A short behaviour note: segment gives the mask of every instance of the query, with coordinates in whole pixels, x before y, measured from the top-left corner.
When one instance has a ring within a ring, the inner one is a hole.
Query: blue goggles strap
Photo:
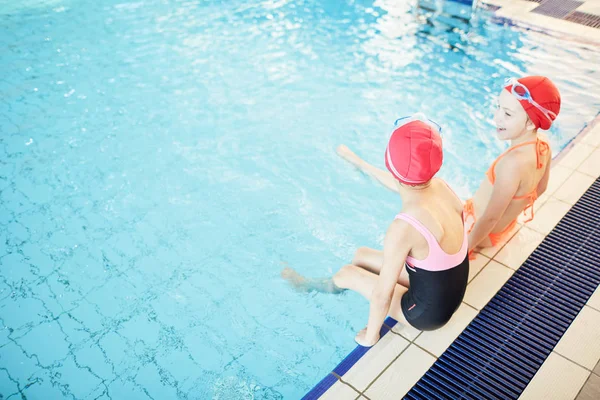
[[[397,119],[394,123],[395,130],[396,129],[409,123],[415,121],[420,121],[424,122],[430,126],[434,129],[441,135],[442,128],[439,124],[432,120],[428,118],[422,113],[418,113],[411,116],[402,117]]]

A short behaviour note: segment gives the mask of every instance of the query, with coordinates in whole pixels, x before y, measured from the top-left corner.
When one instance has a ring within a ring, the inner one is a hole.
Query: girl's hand
[[[358,156],[353,152],[345,145],[341,144],[343,145],[338,146],[337,150],[337,154],[344,159],[353,164],[358,164],[360,160]]]
[[[375,339],[373,340],[368,341],[366,337],[367,332],[367,328],[365,328],[359,332],[356,336],[355,339],[356,343],[363,347],[371,347],[377,343],[379,341],[380,337],[379,332],[377,335]]]

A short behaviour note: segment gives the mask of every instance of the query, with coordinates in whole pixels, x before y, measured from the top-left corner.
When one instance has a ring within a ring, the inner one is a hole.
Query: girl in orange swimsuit
[[[486,173],[489,183],[483,182],[474,198],[480,201],[479,207],[475,207],[473,199],[467,200],[464,207],[466,218],[472,224],[469,230],[469,252],[481,247],[495,246],[512,232],[517,224],[516,217],[502,227],[497,225],[502,219],[506,220],[505,211],[514,215],[516,205],[511,207],[513,201],[525,201],[523,208],[517,208],[518,212],[526,213],[530,210],[529,218],[525,222],[530,222],[534,218],[533,204],[546,188],[549,177],[549,163],[551,156],[549,144],[538,136],[538,129],[548,130],[560,111],[560,95],[557,88],[548,78],[539,76],[529,76],[518,80],[509,79],[499,97],[499,105],[494,117],[497,127],[497,134],[500,140],[511,140],[513,145],[496,159]],[[534,147],[536,158],[535,169],[525,152],[516,150],[530,145]],[[517,196],[523,181],[523,186],[528,187],[533,180],[534,186],[524,194]],[[497,188],[497,177],[502,174],[502,181]],[[484,211],[479,215],[475,215],[476,208]],[[484,194],[478,197],[481,190]],[[536,172],[543,169],[543,173]]]
[[[495,185],[495,167],[498,162],[510,152],[518,148],[530,145],[535,145],[537,170],[545,167],[544,159],[550,150],[549,144],[540,138],[537,138],[536,140],[523,143],[513,146],[505,151],[495,160],[486,173],[486,175],[491,185]],[[525,215],[530,209],[530,217],[523,222],[527,223],[534,219],[534,211],[533,206],[536,199],[543,193],[538,193],[538,185],[526,194],[521,196],[513,196],[512,200],[528,200],[523,212]],[[491,232],[488,236],[493,247],[506,238],[510,234],[517,224],[517,219],[515,218],[503,229],[498,232]],[[469,233],[473,230],[476,220],[473,199],[468,199],[465,203],[464,207],[465,215],[472,220],[472,224],[468,231]]]

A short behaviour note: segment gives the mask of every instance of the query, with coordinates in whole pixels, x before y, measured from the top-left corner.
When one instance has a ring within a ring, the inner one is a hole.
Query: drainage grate
[[[408,399],[517,399],[600,283],[600,180],[596,181],[584,195],[486,306],[405,397]]]
[[[564,18],[570,13],[583,4],[583,1],[567,0],[545,0],[542,4],[531,11],[531,12],[551,17],[560,18]]]
[[[565,18],[564,19],[568,21],[573,22],[587,26],[595,28],[600,28],[600,16],[577,11],[574,11]]]

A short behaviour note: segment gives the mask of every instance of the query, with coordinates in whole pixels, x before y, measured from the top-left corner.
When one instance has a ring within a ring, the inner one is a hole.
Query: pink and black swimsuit
[[[429,246],[429,256],[423,260],[417,260],[412,257],[408,256],[406,260],[406,266],[409,276],[410,286],[408,291],[402,296],[401,305],[404,316],[411,325],[420,330],[435,330],[446,324],[461,303],[467,286],[469,269],[468,248],[468,235],[465,227],[462,247],[457,253],[451,255],[444,252],[431,232],[420,222],[407,214],[401,213],[395,218],[406,221],[424,236]]]

